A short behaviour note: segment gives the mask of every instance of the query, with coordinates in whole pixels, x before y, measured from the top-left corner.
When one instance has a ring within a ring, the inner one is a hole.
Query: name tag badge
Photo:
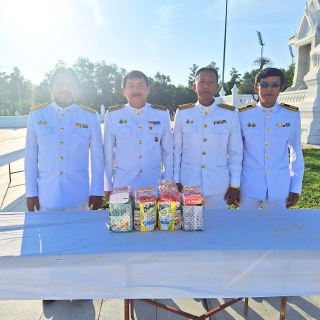
[[[290,123],[278,123],[277,126],[278,128],[285,127],[290,127]]]
[[[151,125],[161,125],[161,122],[159,121],[149,121],[148,124]]]
[[[218,121],[214,121],[214,125],[222,124],[226,124],[228,122],[225,120],[216,120]]]
[[[88,128],[88,124],[76,123],[75,122],[75,127],[82,128]]]

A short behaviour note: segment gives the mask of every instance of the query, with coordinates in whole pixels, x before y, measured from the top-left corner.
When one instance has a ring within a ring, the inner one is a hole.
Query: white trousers
[[[225,194],[219,194],[221,195],[217,195],[205,196],[205,208],[208,209],[228,209],[228,205],[226,201],[224,198]]]
[[[87,202],[86,204],[75,207],[70,208],[62,210],[52,209],[41,206],[40,209],[40,211],[69,211],[80,211],[89,210]]]
[[[247,197],[242,195],[241,197],[240,195],[240,200],[239,209],[259,209],[262,203],[265,209],[286,209],[287,199],[288,198],[272,201],[270,201],[267,199],[263,201],[263,200]]]

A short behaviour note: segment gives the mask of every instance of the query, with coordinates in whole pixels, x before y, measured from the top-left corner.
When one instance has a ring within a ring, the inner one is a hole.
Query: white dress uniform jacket
[[[104,128],[104,146],[105,168],[105,191],[111,191],[114,187],[131,186],[133,191],[138,187],[156,187],[159,179],[172,179],[173,169],[173,140],[169,113],[165,106],[151,105],[147,103],[143,108],[139,109],[133,108],[129,104],[110,107],[106,114]],[[162,171],[162,160],[164,167],[165,171]]]
[[[301,193],[304,168],[304,163],[301,144],[301,132],[300,113],[297,108],[284,104],[279,105],[277,102],[272,108],[266,108],[259,104],[239,107],[239,114],[244,147],[244,155],[241,182],[241,194],[251,198],[259,199],[264,201],[268,195],[268,201],[273,201],[287,198],[290,192]],[[288,148],[290,152],[290,161],[289,159]]]
[[[39,196],[40,206],[52,209],[63,210],[79,206],[88,203],[89,195],[103,196],[103,149],[100,123],[93,109],[73,104],[65,108],[59,107],[55,102],[47,106],[40,106],[32,108],[28,118],[26,142],[25,162],[26,192],[27,197]],[[91,164],[91,186],[89,180],[89,149]]]
[[[182,105],[176,113],[174,127],[174,180],[184,185],[202,185],[205,196],[225,194],[230,185],[235,186],[240,186],[240,181],[242,162],[242,143],[238,113],[233,111],[235,107],[223,104],[218,105],[215,100],[212,105],[208,107],[204,107],[199,103]]]

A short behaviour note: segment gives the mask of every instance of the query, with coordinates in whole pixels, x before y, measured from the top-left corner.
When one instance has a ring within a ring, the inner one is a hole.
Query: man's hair
[[[80,86],[80,82],[78,77],[74,69],[70,67],[63,66],[59,66],[53,71],[50,77],[50,87],[52,87],[57,77],[62,74],[67,74],[71,76],[75,81],[78,87]]]
[[[201,72],[206,71],[212,72],[215,75],[217,83],[218,83],[218,78],[219,78],[217,70],[211,67],[202,67],[204,68],[200,68],[196,73],[194,81],[195,81],[197,77]]]
[[[144,79],[147,86],[148,88],[149,84],[149,81],[147,77],[143,72],[136,70],[132,70],[123,77],[122,83],[122,87],[125,88],[126,84],[128,79],[138,79],[142,78]]]
[[[268,77],[275,76],[280,77],[281,86],[283,85],[285,81],[285,77],[284,73],[280,70],[276,68],[266,68],[258,72],[255,78],[255,85],[256,85],[262,81],[260,80]]]

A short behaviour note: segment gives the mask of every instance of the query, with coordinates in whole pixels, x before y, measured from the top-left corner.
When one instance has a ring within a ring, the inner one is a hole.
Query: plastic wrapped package
[[[181,219],[182,221],[181,209],[176,209],[176,211],[174,219],[174,229],[177,230],[178,230],[182,228],[182,223]]]
[[[124,203],[128,203],[131,199],[132,198],[132,194],[131,187],[129,186],[125,186],[123,187],[117,187],[113,189],[110,195],[109,202],[111,204]]]
[[[140,215],[140,231],[143,232],[155,231],[157,211],[156,210],[156,201],[151,201],[153,202],[146,202],[139,204],[140,210],[139,209]]]
[[[113,204],[111,203],[109,204],[110,208],[109,213],[109,221],[110,231],[113,232],[129,232],[133,230],[132,206],[132,204],[131,199],[128,203],[117,203]]]
[[[164,231],[174,231],[175,229],[175,217],[177,204],[173,201],[170,201],[166,202],[158,202],[157,206],[158,208],[158,226],[159,230]]]
[[[181,203],[186,206],[192,205],[202,205],[203,203],[204,198],[202,188],[202,186],[184,186],[184,187],[181,194]]]
[[[147,202],[155,202],[157,198],[157,193],[154,187],[147,187],[145,188],[137,188],[135,192],[135,208],[140,208],[140,204]]]
[[[182,206],[182,229],[186,231],[202,231],[203,229],[203,207],[202,205],[200,206]]]
[[[158,183],[158,193],[159,191],[158,201],[162,202],[173,201],[178,202],[180,201],[180,197],[178,189],[175,182],[172,180],[159,180]]]

